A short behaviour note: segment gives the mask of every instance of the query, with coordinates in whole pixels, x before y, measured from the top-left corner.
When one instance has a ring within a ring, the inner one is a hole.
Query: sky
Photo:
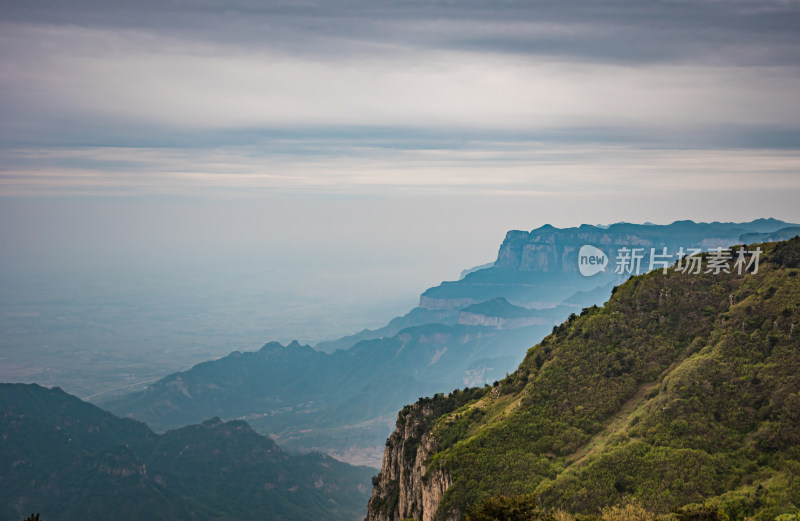
[[[742,221],[766,216],[800,223],[800,1],[624,1],[284,1],[0,0],[0,275],[9,278],[83,270],[98,273],[138,270],[169,273],[191,268],[208,274],[257,267],[279,271],[283,279],[314,286],[316,276],[356,282],[360,295],[406,307],[424,288],[455,277],[461,269],[493,260],[506,230],[619,222]],[[328,306],[341,305],[341,286],[320,298]]]

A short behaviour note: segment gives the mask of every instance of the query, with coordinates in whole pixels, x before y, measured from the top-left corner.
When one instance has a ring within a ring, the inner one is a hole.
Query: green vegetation
[[[420,398],[415,405],[404,407],[398,416],[398,426],[404,427],[408,424],[411,428],[411,436],[405,440],[404,449],[404,460],[410,464],[412,464],[423,435],[431,427],[432,421],[456,409],[485,395],[487,388],[465,388],[461,390],[456,390],[449,394],[438,393],[431,397]],[[387,441],[387,445],[391,444],[391,439]],[[396,432],[392,436],[397,437]]]
[[[499,520],[506,521],[556,521],[551,512],[544,511],[539,508],[534,493],[525,495],[507,496],[502,495],[491,497],[482,502],[480,506],[474,506],[469,508],[464,521],[495,521]]]
[[[474,505],[469,507],[463,521],[729,521],[729,517],[721,508],[707,503],[685,507],[670,515],[658,515],[646,509],[634,498],[629,498],[617,505],[603,507],[597,514],[587,515],[575,515],[560,509],[548,509],[539,507],[534,493],[510,496],[493,496],[485,500],[478,506]],[[784,517],[785,521],[795,521],[796,516]]]
[[[322,454],[291,455],[284,452],[270,439],[258,434],[242,421],[223,422],[217,419],[156,435],[145,424],[128,419],[122,419],[56,389],[46,389],[37,385],[0,384],[0,521],[18,520],[33,509],[45,518],[64,521],[90,519],[137,520],[172,520],[221,521],[245,518],[293,521],[328,519],[362,519],[372,468],[352,467]]]
[[[604,518],[635,519],[637,507],[651,517],[670,515],[682,519],[796,519],[800,503],[800,319],[800,237],[783,243],[760,245],[765,252],[758,274],[691,274],[656,272],[633,278],[619,287],[604,308],[592,307],[569,319],[530,351],[519,368],[481,397],[428,422],[441,448],[428,459],[428,469],[441,468],[454,480],[441,502],[437,517],[461,512],[475,519],[515,519],[490,513],[521,498],[536,497],[547,516],[560,509],[577,516],[600,515]],[[606,509],[632,499],[638,502],[626,512]]]

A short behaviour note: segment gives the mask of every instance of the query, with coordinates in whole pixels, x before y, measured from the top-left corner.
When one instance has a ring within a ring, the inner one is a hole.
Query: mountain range
[[[770,240],[792,237],[800,227],[773,219],[761,219],[746,223],[697,223],[682,220],[668,225],[643,225],[620,223],[605,227],[588,225],[562,229],[546,225],[529,232],[508,231],[493,264],[464,271],[460,280],[445,282],[422,293],[419,306],[377,330],[368,330],[312,347],[293,342],[286,346],[272,342],[255,352],[235,352],[223,358],[199,364],[188,370],[167,376],[144,390],[100,404],[116,414],[143,420],[158,431],[173,428],[214,417],[246,420],[259,432],[272,436],[283,447],[300,451],[319,450],[351,463],[380,466],[385,440],[392,429],[396,410],[418,398],[457,388],[494,382],[517,368],[527,350],[572,313],[607,300],[613,287],[634,274],[610,266],[625,250],[640,249],[645,254],[666,249],[670,263],[680,249],[711,249],[741,243],[743,238]],[[583,244],[599,248],[608,258],[606,270],[589,277],[579,273],[578,254]],[[650,269],[644,261],[640,271]]]
[[[271,439],[255,432],[243,421],[224,422],[215,418],[158,435],[141,422],[117,417],[56,388],[47,389],[34,384],[0,384],[0,521],[19,521],[32,512],[39,513],[42,519],[66,521],[87,519],[224,521],[244,518],[292,521],[316,521],[320,519],[350,521],[363,518],[372,469],[347,465],[323,454],[288,455]]]

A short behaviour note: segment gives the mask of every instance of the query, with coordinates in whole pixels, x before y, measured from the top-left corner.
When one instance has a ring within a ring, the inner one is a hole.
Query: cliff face
[[[537,325],[554,324],[558,322],[549,320],[539,312],[511,304],[503,296],[467,307],[460,311],[458,321],[461,325],[491,327],[499,329],[511,329]]]
[[[484,394],[484,389],[471,389],[464,391],[457,391],[445,397],[439,394],[431,398],[423,398],[415,404],[404,408],[399,414],[395,430],[387,441],[380,473],[373,480],[373,492],[368,504],[367,521],[399,521],[405,519],[424,521],[433,521],[444,494],[453,482],[449,473],[442,469],[429,469],[426,464],[429,456],[439,450],[439,444],[430,431],[433,421],[471,400]],[[453,515],[442,519],[447,520],[459,518]]]
[[[721,226],[711,227],[698,223],[663,226],[636,225],[621,223],[606,228],[584,225],[578,228],[560,229],[547,225],[530,232],[510,231],[501,246],[494,267],[505,270],[528,272],[577,272],[577,253],[582,245],[589,244],[601,248],[612,260],[616,257],[618,249],[623,247],[635,248],[667,247],[670,254],[682,247],[699,247],[704,249],[729,246],[740,241],[743,232],[742,228]]]
[[[468,306],[477,302],[477,299],[473,298],[433,298],[423,295],[420,298],[419,307],[430,310],[457,310]]]
[[[490,316],[462,311],[459,315],[458,323],[463,325],[493,327],[499,329],[512,329],[536,325],[543,325],[549,323],[546,319],[534,316],[526,317],[514,317],[510,318],[497,316]]]
[[[698,248],[703,250],[743,243],[743,237],[750,237],[755,243],[774,236],[793,235],[797,225],[771,220],[760,220],[747,223],[697,223],[690,221],[680,221],[665,225],[619,223],[606,227],[587,225],[569,228],[558,228],[546,225],[528,232],[515,230],[507,233],[492,267],[468,273],[460,281],[448,281],[425,291],[420,300],[420,307],[429,310],[451,310],[503,296],[511,303],[527,307],[543,308],[556,306],[572,295],[612,283],[617,285],[625,280],[631,270],[642,274],[650,269],[651,247],[659,255],[653,267],[658,267],[658,260],[674,261],[678,251]],[[607,257],[606,269],[587,278],[579,273],[579,253],[583,245],[593,246],[601,250]],[[641,248],[636,265],[627,273],[616,274],[615,269],[621,253],[630,258],[631,252],[622,249]],[[667,249],[667,257],[662,257],[663,248]]]
[[[372,497],[369,502],[367,521],[397,521],[401,519],[410,518],[426,521],[432,520],[444,493],[452,481],[448,475],[440,470],[426,477],[425,461],[431,453],[438,449],[438,444],[428,432],[419,439],[417,432],[424,429],[425,420],[433,415],[433,409],[429,406],[414,405],[413,410],[407,411],[397,425],[396,429],[387,442],[380,473],[375,481]]]

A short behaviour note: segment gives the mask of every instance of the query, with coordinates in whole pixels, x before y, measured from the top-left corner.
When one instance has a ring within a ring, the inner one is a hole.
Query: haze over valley
[[[797,378],[800,244],[800,3],[795,0],[574,0],[402,0],[177,0],[0,0],[0,521],[168,520],[237,521],[785,521],[800,520],[800,382]]]

